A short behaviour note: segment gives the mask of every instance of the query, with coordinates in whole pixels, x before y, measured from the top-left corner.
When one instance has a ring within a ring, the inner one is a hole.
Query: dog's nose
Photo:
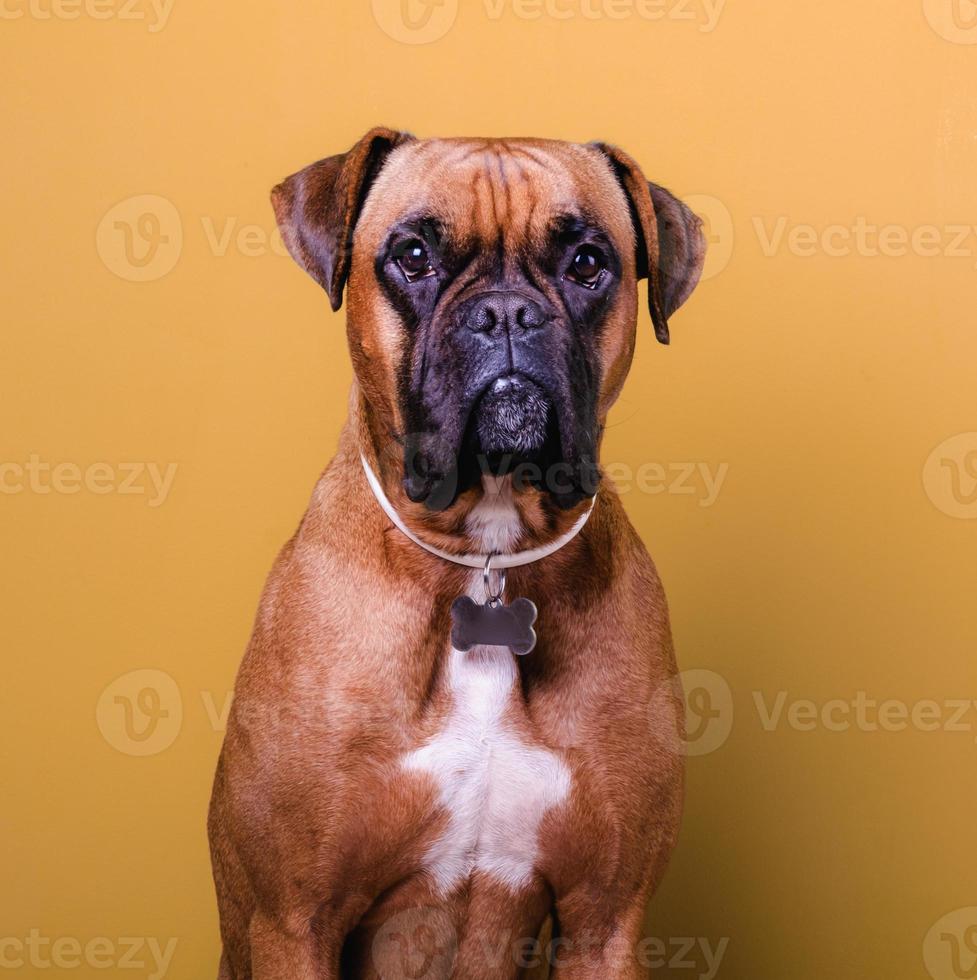
[[[477,333],[490,333],[498,329],[509,331],[517,329],[529,331],[545,326],[547,318],[541,307],[530,298],[521,293],[512,291],[497,291],[484,294],[472,303],[465,321],[469,329]]]

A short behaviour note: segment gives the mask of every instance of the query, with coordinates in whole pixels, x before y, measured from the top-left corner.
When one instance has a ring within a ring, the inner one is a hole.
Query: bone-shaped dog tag
[[[536,605],[526,597],[518,598],[508,605],[490,601],[482,605],[465,595],[455,600],[451,607],[452,623],[451,641],[455,649],[465,652],[478,645],[507,646],[516,654],[522,656],[531,652],[536,642],[536,634],[533,625],[537,616]]]
[[[518,598],[508,605],[502,601],[506,580],[505,570],[496,570],[496,586],[492,585],[492,561],[495,555],[487,555],[482,578],[487,602],[482,606],[468,596],[461,596],[451,606],[452,624],[451,640],[454,649],[464,652],[481,645],[509,647],[512,652],[521,656],[528,654],[535,647],[536,635],[533,625],[537,617],[536,605],[526,597]]]

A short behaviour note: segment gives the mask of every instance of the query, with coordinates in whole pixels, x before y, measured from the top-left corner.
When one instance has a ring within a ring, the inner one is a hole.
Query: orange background
[[[154,969],[123,970],[118,951],[122,936],[178,940],[165,976],[178,980],[215,976],[219,941],[203,823],[225,704],[271,558],[295,527],[344,418],[350,375],[341,316],[280,250],[266,193],[275,181],[382,122],[424,135],[501,134],[615,141],[707,217],[712,251],[706,279],[672,323],[672,347],[659,348],[643,311],[636,362],[605,443],[604,457],[627,473],[666,474],[627,491],[624,502],[664,576],[698,737],[690,743],[688,807],[680,846],[648,922],[676,955],[685,936],[728,941],[717,976],[775,980],[962,979],[977,955],[974,831],[977,706],[952,725],[956,701],[974,697],[977,428],[974,321],[975,272],[977,225],[977,24],[969,0],[796,4],[730,0],[710,23],[702,0],[666,0],[660,9],[637,0],[550,0],[548,7],[446,0],[416,32],[400,18],[400,3],[173,3],[164,19],[146,2],[5,0],[0,25],[4,146],[2,519],[4,627],[1,955],[15,961],[28,935],[114,943],[113,973],[149,977]],[[938,702],[937,731],[922,715],[895,731],[830,710],[811,725],[798,701],[853,703],[858,695],[878,701]],[[662,970],[663,977],[708,976],[701,950]],[[712,501],[701,480],[677,481],[684,463],[726,478]],[[896,226],[879,241],[855,239],[857,225]],[[154,495],[150,474],[173,465],[172,485]],[[89,964],[67,969],[77,978],[106,974]],[[20,977],[59,972],[25,962]],[[779,696],[785,710],[766,730]]]

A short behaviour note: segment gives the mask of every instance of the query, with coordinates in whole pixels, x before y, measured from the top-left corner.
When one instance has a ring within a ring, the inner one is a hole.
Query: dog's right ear
[[[353,233],[358,216],[370,187],[390,151],[400,144],[415,139],[409,134],[384,128],[371,129],[347,152],[318,161],[286,179],[272,189],[271,198],[278,225],[289,253],[326,291],[334,312],[341,307],[343,290],[349,272]]]

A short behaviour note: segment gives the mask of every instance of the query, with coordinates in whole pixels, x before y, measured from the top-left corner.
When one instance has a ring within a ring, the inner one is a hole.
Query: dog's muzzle
[[[546,440],[548,425],[552,409],[550,400],[537,384],[523,375],[517,373],[498,378],[477,402],[473,415],[478,448],[484,454],[514,454],[527,457],[541,450]]]
[[[564,326],[544,296],[527,287],[523,289],[501,288],[482,290],[460,301],[449,317],[437,355],[441,358],[441,383],[424,391],[426,411],[419,416],[429,422],[405,444],[405,490],[409,498],[436,510],[449,506],[457,495],[489,473],[500,476],[519,471],[528,482],[551,493],[559,506],[568,507],[596,491],[597,475],[592,444],[594,423],[586,399],[580,396],[586,387],[575,383]]]
[[[487,455],[504,454],[530,455],[543,447],[552,410],[551,400],[539,383],[529,376],[545,374],[546,334],[551,327],[551,320],[540,304],[523,292],[508,290],[495,290],[478,294],[461,307],[457,320],[458,328],[466,337],[463,343],[474,348],[474,357],[484,365],[491,364],[497,374],[479,395],[472,412],[473,430],[477,451]]]

